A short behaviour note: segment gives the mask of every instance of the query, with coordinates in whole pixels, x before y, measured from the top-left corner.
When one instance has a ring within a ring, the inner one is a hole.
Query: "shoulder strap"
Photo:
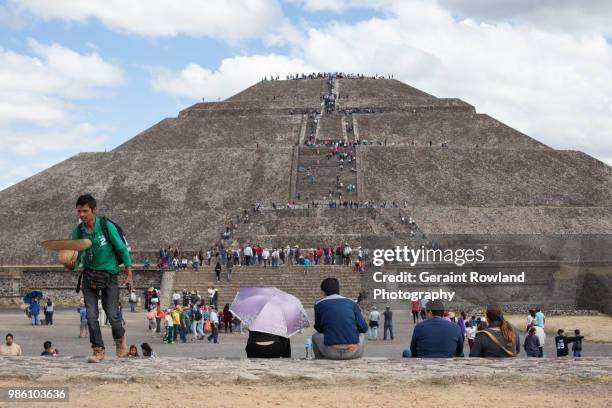
[[[493,334],[485,330],[481,330],[476,332],[478,333],[482,333],[488,336],[491,341],[509,357],[517,357],[517,354],[512,352],[505,348]]]
[[[117,251],[111,239],[110,240],[110,236],[108,228],[108,224],[109,222],[113,223],[106,217],[100,217],[100,225],[104,236],[107,241],[108,242],[109,242],[114,253],[117,255]]]

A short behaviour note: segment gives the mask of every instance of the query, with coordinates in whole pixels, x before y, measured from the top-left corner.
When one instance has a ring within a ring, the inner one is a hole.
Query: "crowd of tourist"
[[[295,80],[318,79],[332,78],[345,79],[390,79],[394,78],[393,74],[388,74],[387,76],[378,74],[372,75],[368,75],[357,73],[329,72],[321,72],[317,73],[311,73],[307,74],[303,73],[299,74],[291,74],[286,76],[285,80]],[[279,76],[270,75],[270,78],[278,80]],[[267,75],[266,77],[262,80],[267,80]]]
[[[441,300],[428,300],[424,298],[410,302],[414,326],[410,344],[403,352],[403,357],[431,358],[464,357],[464,342],[468,343],[470,357],[518,357],[522,344],[526,357],[544,357],[546,316],[540,309],[529,310],[525,327],[525,338],[521,344],[520,329],[513,326],[504,317],[502,309],[495,305],[487,306],[485,316],[479,317],[473,315],[469,318],[463,310],[456,315],[446,307]],[[305,358],[313,357],[323,359],[354,359],[363,356],[365,333],[370,341],[378,340],[380,323],[383,319],[383,341],[394,341],[393,311],[387,306],[382,314],[375,307],[371,308],[366,322],[358,303],[340,295],[340,282],[335,278],[325,278],[320,285],[322,298],[314,305],[314,334],[305,341]],[[149,330],[167,344],[203,340],[218,343],[220,331],[243,333],[243,326],[239,318],[232,313],[227,303],[220,312],[217,307],[218,292],[215,287],[210,287],[205,299],[196,291],[175,292],[172,296],[173,306],[162,309],[159,300],[159,291],[151,286],[144,293],[146,313]],[[250,331],[246,346],[247,357],[291,357],[290,338]],[[569,356],[570,344],[574,357],[582,357],[583,337],[577,328],[572,336],[566,336],[564,330],[559,329],[555,338],[556,357]],[[5,343],[0,346],[0,355],[21,356],[23,352],[10,333],[5,335]],[[43,345],[41,356],[57,356],[61,353],[48,339]],[[148,343],[141,343],[142,357],[153,358],[157,356]],[[139,357],[137,345],[130,345],[128,357]],[[78,309],[81,322],[84,308],[82,304]],[[86,336],[82,323],[79,337]]]

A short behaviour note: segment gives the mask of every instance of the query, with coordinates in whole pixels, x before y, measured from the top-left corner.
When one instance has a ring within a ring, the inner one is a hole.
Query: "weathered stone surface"
[[[372,379],[399,380],[439,380],[457,378],[480,378],[494,381],[496,377],[520,375],[525,380],[532,378],[542,381],[550,379],[567,381],[578,380],[610,381],[612,374],[612,358],[550,359],[447,359],[425,360],[416,359],[394,360],[371,358],[349,361],[215,359],[169,358],[125,360],[109,359],[99,364],[87,364],[83,359],[26,357],[22,358],[0,357],[0,379],[14,380],[24,378],[39,382],[63,382],[67,383],[87,381],[100,382],[121,382],[125,381],[156,382],[161,378],[182,381],[194,379],[203,382],[225,380],[242,382],[265,381],[356,381]]]

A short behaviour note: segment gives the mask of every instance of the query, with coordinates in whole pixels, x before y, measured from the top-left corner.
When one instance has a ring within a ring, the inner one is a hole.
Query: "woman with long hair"
[[[470,357],[517,357],[520,351],[520,341],[519,334],[509,322],[505,320],[502,312],[500,306],[487,306],[486,317],[489,325],[477,332],[474,340],[474,344],[470,352]]]

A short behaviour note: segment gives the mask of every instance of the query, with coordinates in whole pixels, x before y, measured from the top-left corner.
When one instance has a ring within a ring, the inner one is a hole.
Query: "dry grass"
[[[612,342],[612,317],[605,315],[585,315],[583,316],[578,315],[574,316],[546,316],[545,332],[550,335],[556,335],[558,329],[564,329],[567,336],[572,336],[574,329],[580,329],[581,335],[585,336],[585,341],[600,343],[607,343]],[[526,315],[508,315],[504,317],[522,332],[526,327]]]

